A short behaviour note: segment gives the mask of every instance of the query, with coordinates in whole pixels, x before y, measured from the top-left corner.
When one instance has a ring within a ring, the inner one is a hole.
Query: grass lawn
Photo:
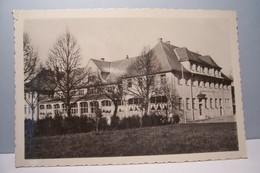
[[[27,139],[25,145],[25,159],[42,158],[65,158],[88,157],[124,156],[153,155],[169,154],[192,153],[228,151],[233,151],[238,150],[238,144],[236,123],[232,122],[230,123],[206,123],[182,124],[162,126],[123,130],[113,131],[101,131],[98,135],[93,132],[83,134],[72,134],[60,136],[42,137],[36,137],[31,139]]]

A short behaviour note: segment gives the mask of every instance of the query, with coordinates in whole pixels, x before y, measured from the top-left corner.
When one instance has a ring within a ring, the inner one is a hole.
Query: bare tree
[[[104,95],[108,97],[113,103],[115,107],[113,114],[113,116],[116,116],[117,114],[119,102],[121,102],[124,95],[123,92],[122,78],[120,77],[118,77],[115,82],[111,85],[109,85],[103,84],[102,91],[103,94],[104,92]]]
[[[149,99],[158,92],[158,86],[159,86],[156,82],[154,75],[160,71],[161,67],[159,62],[154,55],[153,51],[148,48],[144,48],[139,57],[132,63],[127,70],[126,80],[130,80],[126,82],[128,83],[126,87],[127,89],[127,93],[135,98],[137,98],[141,100],[140,106],[143,111],[143,116],[147,115],[149,102]]]
[[[162,90],[163,94],[167,97],[168,105],[169,108],[170,106],[170,111],[172,115],[173,121],[177,122],[178,123],[180,121],[176,119],[179,118],[183,118],[183,102],[181,98],[174,87],[169,83],[166,82],[164,86],[162,86]]]
[[[36,74],[39,70],[39,60],[38,53],[32,45],[31,42],[30,38],[28,33],[24,33],[23,36],[23,43],[24,61],[24,81],[25,83],[30,81]]]
[[[32,120],[34,120],[34,117],[35,109],[37,106],[39,101],[40,95],[37,89],[37,88],[32,86],[32,81],[37,75],[38,73],[41,69],[41,65],[39,61],[39,58],[38,53],[35,49],[32,44],[28,33],[23,33],[23,42],[24,62],[24,86],[25,84],[24,98],[28,105],[31,111]],[[33,83],[35,83],[35,79],[34,81]]]
[[[84,68],[79,68],[81,64],[80,63],[81,59],[80,52],[80,47],[75,37],[70,33],[68,28],[65,33],[58,37],[55,43],[51,49],[46,64],[48,68],[54,71],[53,83],[57,84],[56,85],[57,94],[59,95],[59,99],[64,103],[67,113],[67,117],[71,117],[71,106],[85,96],[77,97],[77,99],[73,100],[74,94],[84,87],[85,87],[87,82],[86,79],[90,73],[90,69]]]

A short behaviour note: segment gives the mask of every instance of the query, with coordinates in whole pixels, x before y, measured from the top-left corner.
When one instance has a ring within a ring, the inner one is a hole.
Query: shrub
[[[118,129],[122,129],[121,130],[125,129],[136,128],[140,127],[140,117],[138,116],[133,116],[129,117],[126,117],[121,120],[119,124]]]
[[[118,129],[119,125],[119,122],[120,120],[118,116],[112,116],[111,118],[111,122],[109,128],[112,130]]]
[[[33,120],[29,119],[25,119],[24,123],[25,137],[25,138],[29,138],[34,136],[35,134],[35,122]]]

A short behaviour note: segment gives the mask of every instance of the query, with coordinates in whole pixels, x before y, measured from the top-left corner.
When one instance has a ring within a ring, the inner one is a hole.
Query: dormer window
[[[95,76],[89,76],[88,79],[89,82],[94,82],[95,80]]]

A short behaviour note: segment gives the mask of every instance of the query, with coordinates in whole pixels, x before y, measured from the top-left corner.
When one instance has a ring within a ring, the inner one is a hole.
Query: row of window
[[[222,108],[223,104],[222,106],[222,101],[224,101],[220,98],[215,98],[213,101],[213,98],[209,98],[211,99],[199,99],[198,98],[199,104],[200,107],[202,104],[202,100],[204,100],[204,103],[205,109],[211,108],[212,109],[217,108],[215,109]],[[196,98],[191,98],[193,99],[187,98],[186,99],[186,109],[188,109],[188,110],[192,108],[193,109],[197,109],[196,106]],[[229,98],[225,98],[224,102],[224,106],[226,107],[230,107],[230,100]],[[179,109],[182,110],[183,110],[183,102],[182,98],[179,98]],[[208,100],[209,100],[209,104],[208,101]]]
[[[190,68],[191,70],[197,72],[205,74],[217,76],[221,76],[221,71],[216,69],[205,67],[195,64],[191,63]]]
[[[145,82],[149,83],[147,84],[153,86],[155,82],[155,77],[154,75],[150,75],[147,81]],[[165,84],[166,82],[166,74],[161,74],[160,77],[160,82],[161,84]],[[128,78],[127,81],[127,87],[130,88],[133,86],[133,82],[132,78]],[[141,77],[139,77],[138,80],[138,86],[142,86],[143,84],[143,80],[145,80]]]
[[[222,84],[212,82],[210,83],[211,82],[197,81],[198,85],[198,86],[208,88],[208,87],[211,88],[227,89],[229,89],[229,86],[221,83]],[[184,81],[185,85],[190,86],[190,85],[195,86],[195,81],[193,81],[190,79],[184,79]],[[181,78],[177,78],[178,80],[178,84],[181,85],[182,85],[182,80]]]

